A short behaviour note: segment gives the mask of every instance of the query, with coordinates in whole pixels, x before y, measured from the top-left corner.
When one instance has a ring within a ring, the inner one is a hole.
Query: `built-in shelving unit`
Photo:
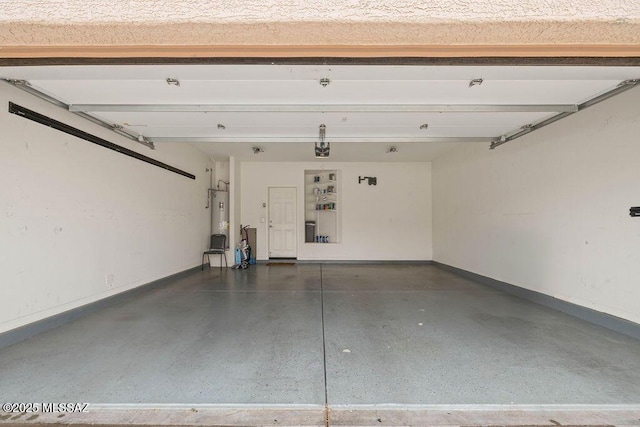
[[[305,170],[305,242],[322,244],[329,243],[340,243],[340,228],[339,171],[335,170]]]

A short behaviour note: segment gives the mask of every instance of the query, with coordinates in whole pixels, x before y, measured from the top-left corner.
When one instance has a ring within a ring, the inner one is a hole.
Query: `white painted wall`
[[[224,161],[216,160],[215,162],[214,171],[213,188],[217,188],[223,191],[226,187],[224,183],[219,181],[230,182],[230,164],[228,160]]]
[[[242,162],[242,223],[257,227],[257,259],[268,259],[267,224],[259,222],[261,217],[267,218],[267,209],[261,205],[267,201],[267,190],[269,186],[298,187],[298,260],[432,260],[431,213],[431,163],[332,163],[323,161],[303,163],[257,162]],[[304,244],[304,171],[323,168],[327,170],[336,169],[340,171],[340,181],[339,185],[342,228],[341,242],[334,244]],[[378,177],[378,186],[370,186],[365,183],[358,184],[358,175]]]
[[[205,207],[209,176],[205,171],[209,159],[193,147],[181,144],[161,144],[153,151],[9,86],[0,84],[0,218],[0,288],[3,304],[0,314],[0,333],[199,265],[202,251],[206,246],[209,230],[209,214]],[[195,181],[114,152],[7,112],[9,100],[196,175]],[[113,274],[113,284],[107,284],[107,277]]]
[[[433,167],[434,215],[434,259],[439,262],[547,294],[574,303],[640,323],[640,265],[638,251],[640,243],[640,218],[629,217],[629,207],[640,205],[640,89],[634,89],[492,151],[485,145],[472,145],[456,149],[435,161]]]

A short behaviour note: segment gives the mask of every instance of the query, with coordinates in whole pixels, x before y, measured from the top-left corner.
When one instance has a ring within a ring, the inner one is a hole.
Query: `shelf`
[[[304,194],[305,200],[305,244],[323,245],[340,243],[341,231],[340,219],[341,207],[341,197],[338,193],[340,189],[340,178],[338,170],[305,170],[305,178],[304,176],[305,188]],[[317,236],[325,236],[329,239],[328,243],[310,241],[306,241],[308,232],[313,232]],[[332,206],[332,209],[316,209],[317,206],[324,207]],[[313,222],[313,230],[307,226],[306,222]],[[334,190],[330,192],[325,192],[328,190]],[[328,179],[330,174],[332,179]],[[318,177],[318,181],[313,180]]]
[[[337,184],[337,181],[333,180],[334,181],[330,181],[312,182],[306,184],[309,185],[311,184],[314,185],[324,185]]]

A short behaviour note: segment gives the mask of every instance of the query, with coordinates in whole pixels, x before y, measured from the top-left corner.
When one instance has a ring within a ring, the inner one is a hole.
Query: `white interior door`
[[[296,187],[273,187],[269,189],[268,201],[269,199],[269,257],[280,257],[293,258],[297,257],[296,196]]]

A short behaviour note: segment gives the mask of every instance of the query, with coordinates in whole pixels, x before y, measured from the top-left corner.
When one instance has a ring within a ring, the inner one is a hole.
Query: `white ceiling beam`
[[[573,104],[439,104],[70,104],[68,108],[72,112],[280,112],[284,113],[315,112],[451,112],[562,112],[578,112],[578,106]]]
[[[341,137],[329,138],[328,142],[335,143],[487,143],[491,143],[495,142],[497,138],[491,137],[396,137],[390,136],[388,137]],[[194,143],[275,143],[279,142],[292,143],[311,143],[319,141],[317,137],[149,137],[148,139],[154,143],[169,142],[173,143],[177,142]]]

